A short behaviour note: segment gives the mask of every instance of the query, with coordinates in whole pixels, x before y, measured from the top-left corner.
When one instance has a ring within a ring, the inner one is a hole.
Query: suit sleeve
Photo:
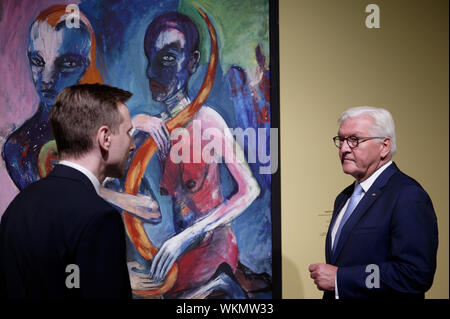
[[[89,223],[83,233],[79,246],[77,254],[77,265],[79,266],[80,278],[80,293],[82,298],[131,298],[131,291],[126,259],[126,250],[124,226],[119,213],[112,209],[104,213],[97,214]]]
[[[337,274],[337,284],[339,288],[339,294],[341,298],[362,298],[372,295],[382,295],[398,293],[413,294],[419,295],[424,293],[431,287],[436,267],[436,257],[438,242],[438,234],[436,216],[430,198],[422,188],[415,186],[408,186],[401,191],[394,209],[390,225],[390,251],[387,260],[378,264],[379,270],[379,288],[368,288],[365,281],[373,271],[366,272],[367,265],[359,265],[347,267],[339,267]]]

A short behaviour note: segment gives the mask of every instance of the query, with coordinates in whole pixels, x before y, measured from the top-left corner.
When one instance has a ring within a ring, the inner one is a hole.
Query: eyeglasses
[[[354,136],[344,137],[334,136],[336,137],[333,137],[334,144],[340,149],[342,146],[344,141],[347,141],[348,146],[353,149],[354,148],[356,148],[359,144],[361,142],[372,139],[383,139],[386,137],[358,137]]]

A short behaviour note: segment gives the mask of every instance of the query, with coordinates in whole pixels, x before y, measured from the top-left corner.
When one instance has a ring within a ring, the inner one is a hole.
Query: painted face
[[[133,128],[130,117],[128,109],[123,103],[119,103],[118,107],[122,120],[123,120],[119,127],[119,130],[111,135],[111,144],[109,154],[109,158],[110,168],[108,172],[108,176],[113,177],[119,178],[123,176],[125,168],[128,158],[130,154],[136,147],[132,135]]]
[[[169,28],[161,32],[152,44],[146,45],[145,50],[148,59],[147,76],[149,79],[149,84],[152,95],[152,99],[159,102],[163,102],[173,96],[184,87],[186,86],[190,75],[188,64],[189,57],[185,51],[186,41],[185,36],[178,29]]]
[[[363,181],[369,177],[381,166],[383,145],[380,141],[381,140],[373,139],[360,141],[358,147],[351,149],[345,141],[339,151],[339,155],[344,172],[351,175],[360,182]],[[371,135],[370,129],[373,127],[374,121],[370,116],[362,116],[355,118],[348,118],[341,123],[337,136],[344,137],[354,136],[359,137],[370,137]]]
[[[90,63],[89,56],[91,45],[89,31],[82,25],[78,28],[67,28],[64,22],[59,24],[54,28],[45,22],[35,22],[31,29],[28,48],[28,56],[34,84],[41,101],[49,105],[53,104],[56,97],[65,87],[77,84],[81,79]]]

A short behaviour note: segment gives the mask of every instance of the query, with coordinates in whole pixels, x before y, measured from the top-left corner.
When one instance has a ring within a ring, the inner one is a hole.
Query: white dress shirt
[[[392,164],[392,161],[389,161],[373,173],[369,178],[362,182],[360,184],[363,190],[360,200],[370,188],[378,177],[388,166]],[[344,214],[346,210],[349,203],[350,198],[349,198],[339,213],[338,217],[337,217],[332,229],[331,238],[331,247],[333,247],[336,234]],[[335,295],[336,299],[339,299],[337,283],[337,276],[336,274],[335,283]],[[357,182],[355,180],[355,188]]]
[[[90,171],[86,168],[80,165],[70,161],[64,160],[57,163],[59,164],[71,167],[72,168],[77,170],[82,173],[90,180],[94,187],[97,193],[98,194],[99,194],[100,188],[100,183],[96,176]]]

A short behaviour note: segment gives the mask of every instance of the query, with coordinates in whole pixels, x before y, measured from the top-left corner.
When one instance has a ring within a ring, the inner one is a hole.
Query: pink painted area
[[[1,193],[0,200],[0,219],[10,202],[16,195],[18,192],[18,190],[10,178],[6,170],[5,169],[3,163],[0,172]]]
[[[212,277],[222,263],[226,263],[231,267],[233,274],[237,267],[239,253],[235,236],[230,226],[224,226],[216,230],[211,234],[205,238],[203,242],[198,246],[184,254],[178,261],[178,267],[179,271],[176,283],[169,293],[172,297],[176,297],[181,293],[200,286]]]
[[[42,1],[28,0],[19,1],[13,0],[2,0],[2,16],[0,22],[0,65],[0,73],[2,77],[0,84],[0,148],[3,149],[3,143],[12,130],[19,126],[34,113],[37,108],[39,101],[32,79],[27,56],[27,45],[30,26],[39,13],[54,4],[79,4],[80,0],[46,0]],[[0,217],[9,203],[18,191],[5,169],[3,159],[0,159]]]

